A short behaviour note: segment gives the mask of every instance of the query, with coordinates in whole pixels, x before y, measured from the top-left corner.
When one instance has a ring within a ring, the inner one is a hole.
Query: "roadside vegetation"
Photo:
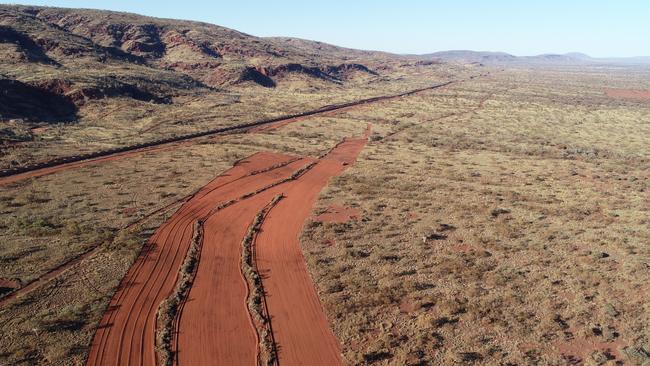
[[[381,109],[348,113],[348,118],[372,120],[374,134],[355,166],[333,181],[323,194],[317,212],[323,212],[332,204],[345,205],[361,212],[360,218],[338,224],[313,220],[304,227],[303,243],[308,263],[334,331],[340,340],[347,360],[354,364],[546,364],[642,364],[648,361],[649,348],[647,282],[650,232],[647,219],[649,170],[647,121],[650,110],[647,104],[629,104],[607,98],[600,89],[608,83],[587,72],[510,70],[492,77],[393,103]],[[444,118],[447,113],[477,106],[483,100],[483,107],[471,113]]]

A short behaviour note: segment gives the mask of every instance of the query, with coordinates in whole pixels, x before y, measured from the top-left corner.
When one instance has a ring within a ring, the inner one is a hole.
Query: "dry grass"
[[[631,70],[511,70],[411,97],[297,122],[265,133],[232,135],[51,175],[0,188],[1,227],[0,277],[27,282],[92,246],[105,242],[103,250],[0,312],[2,330],[0,363],[81,364],[94,330],[114,289],[146,239],[170,212],[146,222],[147,230],[132,238],[120,228],[195,191],[240,158],[264,150],[317,157],[345,137],[361,135],[368,122],[374,124],[371,140],[355,165],[330,183],[314,211],[323,212],[332,202],[359,209],[361,218],[345,223],[308,222],[303,237],[305,255],[323,303],[347,360],[353,364],[521,364],[564,365],[581,358],[585,364],[642,363],[650,350],[648,287],[649,197],[648,104],[606,98],[604,86],[647,90],[644,73]],[[178,104],[137,106],[91,102],[78,125],[51,127],[40,140],[14,151],[16,160],[105,146],[101,136],[131,142],[129,134],[158,125],[137,139],[187,132],[364,96],[385,94],[439,82],[460,69],[422,68],[395,69],[388,79],[296,93],[309,86],[294,82],[273,91],[245,88],[195,98],[190,94],[178,97]],[[105,107],[107,116],[91,115]]]
[[[538,364],[561,365],[577,361],[588,364],[641,363],[650,341],[647,294],[648,251],[648,160],[647,105],[621,105],[592,90],[606,82],[586,72],[568,77],[563,71],[516,71],[398,102],[372,112],[352,112],[348,116],[376,121],[374,141],[365,149],[357,164],[328,187],[317,210],[323,211],[330,203],[343,202],[364,212],[360,220],[339,224],[312,222],[306,226],[303,241],[308,262],[328,314],[348,360],[356,364]],[[489,93],[496,93],[476,112],[439,119],[447,111],[459,110],[459,105],[474,106]],[[391,138],[386,135],[405,126],[412,126]]]
[[[0,166],[6,167],[51,159],[60,156],[69,156],[160,139],[161,138],[218,128],[315,109],[326,105],[357,100],[375,96],[393,94],[421,87],[430,86],[446,79],[449,70],[457,71],[455,77],[461,77],[468,72],[461,68],[437,65],[428,67],[395,69],[376,79],[356,83],[351,82],[344,85],[328,85],[317,89],[288,87],[293,84],[282,85],[270,90],[262,87],[234,86],[226,90],[192,89],[175,93],[172,104],[157,104],[126,98],[108,98],[88,101],[78,111],[79,120],[74,123],[50,124],[37,133],[9,121],[0,121],[0,129],[12,130],[23,142],[13,144],[0,153]],[[130,75],[149,71],[136,69],[126,71]],[[24,73],[32,76],[35,71],[25,68]],[[0,63],[0,74],[5,72]],[[304,80],[311,85],[314,81]],[[14,65],[6,65],[13,70]],[[21,79],[20,75],[10,75]],[[34,127],[43,125],[34,123]],[[111,72],[103,68],[103,72]]]

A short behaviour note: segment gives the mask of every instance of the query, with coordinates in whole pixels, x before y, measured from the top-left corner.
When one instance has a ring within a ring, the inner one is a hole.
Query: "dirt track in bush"
[[[249,192],[254,191],[289,175],[305,163],[299,160],[284,166],[252,175],[251,173],[283,162],[295,160],[291,157],[266,153],[259,153],[239,163],[227,172],[213,180],[187,202],[164,224],[155,233],[150,240],[148,245],[122,281],[118,290],[111,301],[92,343],[88,361],[88,365],[111,364],[154,364],[154,323],[158,305],[171,291],[175,283],[178,269],[184,257],[190,242],[193,224],[196,220],[204,218],[219,204],[235,199]]]
[[[0,185],[12,183],[30,178],[51,174],[60,171],[113,160],[125,158],[145,152],[155,152],[177,147],[180,144],[194,143],[205,137],[222,135],[228,133],[259,132],[280,127],[287,124],[315,116],[329,115],[369,104],[405,97],[423,92],[448,86],[459,81],[449,81],[428,87],[416,89],[396,94],[380,96],[345,103],[328,105],[316,109],[269,119],[257,121],[183,135],[171,137],[130,146],[124,146],[113,150],[99,151],[83,155],[63,157],[37,163],[32,165],[0,170]]]
[[[354,161],[366,142],[366,137],[345,140],[322,158],[300,158],[270,153],[258,153],[244,160],[211,182],[185,203],[151,238],[150,243],[125,277],[110,304],[92,341],[88,365],[123,364],[155,365],[155,328],[157,307],[173,290],[179,269],[190,243],[193,222],[204,220],[204,239],[198,268],[191,291],[181,307],[175,322],[177,331],[172,342],[176,363],[190,365],[213,364],[249,364],[257,362],[259,342],[255,323],[247,306],[247,287],[241,271],[241,252],[242,240],[255,216],[275,195],[284,194],[285,198],[270,211],[255,242],[255,263],[262,275],[267,307],[280,362],[284,364],[342,364],[339,344],[330,329],[302,256],[298,235],[320,191],[333,176],[341,172]],[[214,208],[232,200],[236,202],[224,208]],[[311,167],[297,177],[295,173],[306,166]]]

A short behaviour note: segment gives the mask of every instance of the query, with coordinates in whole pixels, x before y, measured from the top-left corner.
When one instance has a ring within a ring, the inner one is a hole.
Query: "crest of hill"
[[[261,38],[216,25],[193,21],[154,18],[135,14],[85,9],[70,9],[18,6],[2,6],[0,11],[16,18],[11,22],[3,22],[9,26],[29,22],[40,22],[41,30],[37,30],[27,37],[40,38],[47,27],[67,33],[48,37],[57,39],[76,36],[79,40],[90,41],[96,49],[103,49],[138,60],[154,68],[177,71],[211,86],[217,86],[240,82],[254,70],[261,73],[253,79],[263,79],[276,68],[317,78],[321,73],[310,73],[304,70],[318,69],[326,75],[328,70],[335,69],[355,70],[362,73],[389,59],[399,59],[400,56],[377,52],[352,50],[318,42],[285,38]],[[322,80],[343,81],[336,75],[328,75]],[[347,67],[347,63],[361,65],[365,67]],[[261,85],[272,85],[268,80]],[[298,64],[302,67],[289,66]]]
[[[508,53],[500,52],[488,52],[464,50],[451,50],[449,51],[443,51],[417,56],[423,59],[435,59],[445,61],[449,61],[467,63],[502,63],[515,61],[517,57]]]
[[[237,87],[273,88],[298,81],[302,85],[339,85],[354,81],[377,77],[386,68],[403,62],[405,57],[381,52],[354,50],[318,42],[291,38],[262,38],[217,25],[193,21],[155,18],[128,13],[86,9],[71,9],[15,5],[0,5],[0,82],[17,93],[28,93],[37,105],[38,99],[47,96],[62,96],[78,108],[86,104],[88,100],[121,97],[156,103],[171,103],[174,96],[192,91],[209,90]],[[0,110],[0,119],[16,118],[41,119],[45,112],[22,116],[15,110]],[[74,116],[75,111],[71,109],[69,115]]]

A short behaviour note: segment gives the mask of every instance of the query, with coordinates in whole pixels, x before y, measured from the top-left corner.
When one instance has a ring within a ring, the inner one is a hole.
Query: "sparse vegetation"
[[[307,261],[333,327],[342,344],[347,361],[357,364],[567,364],[571,362],[600,364],[641,363],[624,352],[649,336],[642,325],[648,323],[643,295],[647,289],[640,260],[649,254],[642,244],[650,238],[643,216],[647,209],[648,156],[641,146],[646,135],[639,135],[648,108],[623,109],[617,102],[598,93],[598,80],[587,71],[539,70],[510,70],[488,78],[393,103],[380,110],[349,112],[347,118],[375,121],[371,141],[353,168],[333,181],[322,195],[318,211],[335,201],[359,208],[364,214],[344,226],[316,222],[305,226],[303,240]],[[470,114],[445,115],[475,107],[487,94],[493,94],[481,108]],[[634,74],[610,73],[611,78],[642,81]],[[405,109],[416,114],[398,118]]]
[[[304,225],[302,240],[305,258],[346,361],[352,364],[397,365],[515,365],[620,364],[645,365],[650,358],[648,285],[650,148],[648,100],[611,98],[605,90],[650,90],[647,68],[575,66],[495,69],[476,65],[425,64],[379,54],[359,54],[324,45],[317,51],[308,41],[273,39],[253,46],[243,41],[235,45],[257,56],[247,59],[235,56],[204,75],[218,50],[209,47],[225,39],[221,29],[196,28],[208,41],[200,51],[142,52],[128,49],[122,39],[112,47],[99,46],[94,34],[74,35],[68,23],[52,26],[49,22],[100,17],[100,12],[40,10],[29,16],[17,7],[0,6],[0,79],[28,97],[40,96],[43,89],[74,101],[69,110],[19,116],[0,113],[0,164],[3,168],[143,142],[307,110],[326,105],[424,87],[452,79],[464,81],[405,98],[296,121],[279,128],[255,133],[224,135],[0,185],[0,297],[16,291],[94,248],[98,251],[11,302],[0,305],[0,364],[80,364],[85,361],[93,334],[120,281],[153,231],[190,195],[239,160],[261,150],[320,158],[345,137],[362,135],[371,122],[370,141],[356,162],[323,192],[314,213],[324,213],[333,202],[358,209],[360,215],[346,222],[320,222],[314,217]],[[247,304],[258,325],[263,359],[271,364],[277,354],[266,326],[261,277],[255,269],[251,248],[265,211],[256,218],[242,245],[242,269],[252,290]],[[158,328],[159,362],[168,365],[172,358],[170,342],[174,315],[190,286],[200,238],[196,233],[170,300],[161,305]],[[51,50],[31,45],[31,39],[58,40]],[[170,33],[192,23],[161,20]],[[364,64],[378,76],[349,65],[335,70],[326,67],[344,63]],[[302,170],[255,193],[302,175],[314,165],[308,162]],[[128,14],[128,25],[137,33],[143,20]],[[266,73],[276,87],[266,88],[257,84]],[[266,53],[282,48],[283,60]],[[236,202],[229,200],[212,209],[218,210]]]

